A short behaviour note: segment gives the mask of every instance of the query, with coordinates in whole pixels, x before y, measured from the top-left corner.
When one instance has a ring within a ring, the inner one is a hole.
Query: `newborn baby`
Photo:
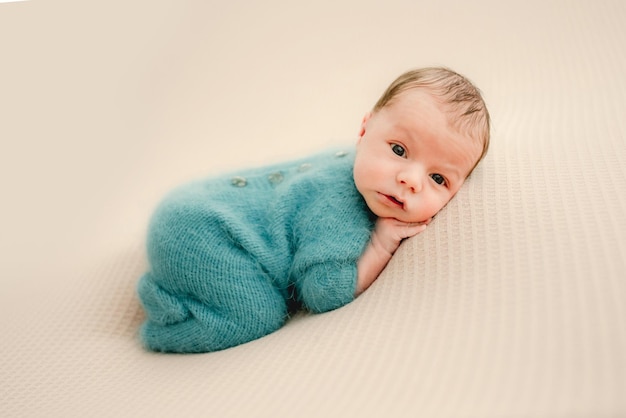
[[[464,77],[446,68],[426,68],[407,72],[393,82],[362,122],[356,146],[350,149],[328,152],[296,161],[191,183],[172,192],[158,207],[149,226],[147,246],[150,269],[139,279],[138,292],[147,316],[140,333],[146,347],[155,351],[178,352],[204,352],[221,350],[257,339],[280,328],[293,310],[301,308],[318,313],[336,309],[350,302],[374,282],[402,241],[424,230],[431,219],[456,193],[486,152],[489,144],[489,115],[479,91]]]

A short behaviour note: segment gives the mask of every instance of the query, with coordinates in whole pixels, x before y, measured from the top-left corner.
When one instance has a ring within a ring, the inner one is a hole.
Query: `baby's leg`
[[[178,206],[159,210],[149,232],[148,248],[151,270],[141,278],[138,291],[148,317],[141,330],[141,336],[146,346],[152,350],[174,352],[203,352],[220,350],[256,339],[275,331],[283,325],[287,316],[287,306],[283,296],[256,260],[234,243],[221,223],[216,224],[209,210],[202,206],[185,204],[183,210]]]
[[[242,279],[240,285],[224,293],[220,299],[210,303],[188,296],[174,296],[165,291],[154,281],[149,272],[140,280],[139,291],[148,317],[141,330],[141,336],[145,345],[152,350],[171,352],[202,352],[217,351],[254,340],[277,330],[284,324],[287,314],[285,301],[277,289],[259,280]]]

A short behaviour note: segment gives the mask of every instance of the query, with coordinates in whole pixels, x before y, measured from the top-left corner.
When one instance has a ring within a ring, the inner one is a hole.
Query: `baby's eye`
[[[391,144],[391,148],[393,152],[397,155],[401,157],[404,157],[406,154],[405,148],[400,145],[396,144]]]
[[[440,185],[444,185],[446,182],[445,178],[442,175],[438,174],[432,174],[431,177],[436,183]]]

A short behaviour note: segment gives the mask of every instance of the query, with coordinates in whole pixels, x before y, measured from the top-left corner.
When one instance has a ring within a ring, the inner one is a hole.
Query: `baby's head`
[[[355,184],[371,210],[378,216],[395,218],[405,222],[423,222],[433,217],[456,193],[488,150],[490,136],[490,120],[488,112],[479,90],[464,77],[446,68],[424,68],[404,73],[391,84],[377,102],[371,112],[366,114],[361,125],[354,170]]]
[[[404,92],[413,89],[421,89],[430,93],[438,100],[448,117],[448,122],[460,133],[481,144],[482,148],[481,153],[475,165],[479,163],[486,154],[489,146],[490,138],[490,117],[480,91],[465,77],[449,69],[441,67],[430,67],[409,71],[399,76],[387,89],[375,104],[372,112],[376,112],[391,104],[399,96]]]

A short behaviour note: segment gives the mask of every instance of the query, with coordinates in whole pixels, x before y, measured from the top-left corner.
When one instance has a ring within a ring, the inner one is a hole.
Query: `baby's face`
[[[395,218],[404,222],[422,222],[428,220],[444,207],[460,188],[481,154],[482,144],[457,132],[448,122],[448,117],[434,97],[424,90],[412,89],[402,93],[384,108],[365,116],[358,143],[354,169],[354,178],[356,186],[371,210],[379,217]]]

